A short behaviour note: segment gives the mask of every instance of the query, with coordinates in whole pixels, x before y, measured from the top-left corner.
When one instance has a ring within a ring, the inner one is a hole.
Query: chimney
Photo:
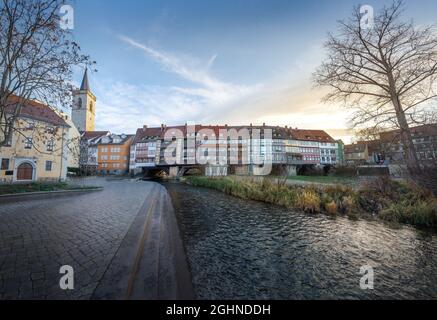
[[[147,125],[144,125],[143,128],[144,133],[147,129],[148,128]]]
[[[165,131],[164,130],[164,124],[161,124],[161,132]]]
[[[265,125],[267,124],[263,123],[263,127],[267,126]]]

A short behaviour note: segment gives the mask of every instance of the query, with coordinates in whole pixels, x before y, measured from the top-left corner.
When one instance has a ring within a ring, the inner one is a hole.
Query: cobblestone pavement
[[[104,191],[77,195],[62,196],[52,199],[42,199],[0,204],[0,299],[89,299],[109,265],[142,205],[151,200],[148,196],[154,187],[154,183],[125,180],[119,181],[109,181],[94,178],[84,180],[82,184],[104,186]],[[61,276],[59,268],[65,264],[74,267],[75,290],[65,291],[60,289],[59,283]]]

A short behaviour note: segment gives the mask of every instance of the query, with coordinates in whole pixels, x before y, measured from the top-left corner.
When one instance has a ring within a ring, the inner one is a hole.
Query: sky
[[[352,110],[335,105],[321,103],[324,91],[313,87],[311,80],[312,74],[325,56],[323,45],[329,31],[335,32],[338,20],[349,17],[354,6],[360,4],[371,4],[376,10],[391,1],[319,0],[293,1],[289,0],[75,0],[70,2],[74,10],[74,37],[84,51],[97,61],[98,72],[89,74],[92,92],[97,96],[96,129],[120,133],[133,133],[142,126],[176,125],[191,122],[207,125],[223,124],[240,125],[252,123],[287,126],[305,129],[324,129],[336,138],[351,139],[349,118]],[[437,0],[406,0],[405,18],[414,20],[419,24],[434,24],[437,19]],[[75,71],[75,83],[79,86],[84,71],[78,68]]]

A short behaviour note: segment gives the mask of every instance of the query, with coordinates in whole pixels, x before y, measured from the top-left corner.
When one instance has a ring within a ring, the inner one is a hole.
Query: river
[[[177,183],[167,183],[166,186],[171,196],[182,235],[191,271],[194,290],[197,298],[204,299],[437,299],[437,234],[429,231],[422,231],[411,227],[393,228],[376,221],[354,221],[340,217],[334,219],[321,215],[310,215],[263,203],[238,199],[213,190],[193,187]],[[361,266],[372,266],[374,271],[374,290],[364,290],[360,288]]]

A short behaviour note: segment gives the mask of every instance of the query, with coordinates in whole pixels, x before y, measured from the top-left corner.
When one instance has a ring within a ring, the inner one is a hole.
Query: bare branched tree
[[[73,66],[90,66],[94,65],[89,56],[81,54],[80,46],[73,40],[72,33],[68,30],[63,30],[60,26],[60,18],[59,11],[64,1],[60,0],[0,0],[0,146],[7,144],[13,133],[20,129],[16,127],[23,103],[27,100],[32,99],[38,100],[52,107],[67,107],[71,104]],[[9,104],[12,96],[19,96],[20,103]]]
[[[379,140],[381,132],[378,127],[367,127],[355,131],[355,136],[358,140],[359,141],[372,141]]]
[[[360,12],[360,6],[354,9],[352,17],[348,20],[339,22],[339,31],[337,35],[330,34],[325,46],[329,56],[314,74],[316,86],[331,88],[329,94],[325,97],[326,101],[342,102],[356,110],[352,120],[355,128],[372,126],[375,130],[392,129],[400,129],[402,141],[406,154],[406,161],[410,171],[421,171],[409,126],[427,123],[435,120],[435,104],[437,100],[437,34],[432,26],[418,27],[412,22],[401,19],[404,9],[403,1],[395,0],[391,6],[385,7],[375,15],[374,20],[367,28],[362,24],[363,16]]]

